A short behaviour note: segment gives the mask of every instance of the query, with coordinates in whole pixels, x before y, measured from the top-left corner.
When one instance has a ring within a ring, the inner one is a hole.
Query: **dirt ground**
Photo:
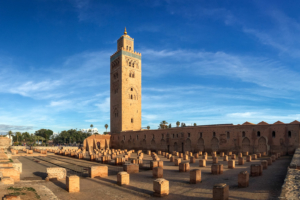
[[[247,170],[250,173],[250,165],[260,163],[264,158],[250,162],[252,163],[247,162],[243,165],[236,165],[236,169],[228,169],[227,162],[219,158],[219,163],[224,165],[224,172],[220,175],[212,175],[211,170],[212,158],[208,156],[207,167],[199,167],[199,159],[196,159],[196,163],[191,164],[191,169],[201,169],[202,173],[202,182],[197,184],[189,184],[189,172],[178,172],[178,166],[176,166],[166,158],[159,156],[164,162],[164,178],[170,181],[170,194],[164,199],[211,199],[213,185],[217,183],[225,183],[229,185],[229,193],[230,199],[277,199],[280,194],[282,185],[284,181],[288,166],[291,160],[292,156],[284,156],[280,158],[265,170],[263,170],[263,175],[258,177],[250,177],[249,183],[249,187],[245,188],[238,188],[238,172]],[[72,199],[76,200],[89,199],[157,199],[153,195],[153,183],[152,170],[141,170],[139,173],[130,175],[130,186],[119,186],[116,184],[118,171],[122,171],[122,167],[116,167],[108,164],[109,172],[109,176],[105,178],[96,178],[92,179],[87,177],[82,173],[77,175],[82,175],[80,179],[80,193],[69,193],[65,190],[66,186],[65,180],[61,181],[44,181],[46,175],[46,168],[50,166],[56,166],[62,163],[66,166],[70,165],[70,168],[76,166],[89,166],[98,165],[99,163],[64,156],[49,154],[46,161],[43,160],[39,161],[38,157],[21,157],[17,158],[23,163],[23,172],[21,175],[21,180],[26,181],[34,181],[36,184],[45,186],[51,190],[59,199],[66,200]],[[152,160],[150,156],[144,156],[145,162]],[[53,159],[55,164],[49,162]],[[132,157],[136,157],[135,153]]]

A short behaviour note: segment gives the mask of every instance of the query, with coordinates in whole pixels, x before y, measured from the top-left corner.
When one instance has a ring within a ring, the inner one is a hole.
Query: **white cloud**
[[[58,101],[51,101],[50,106],[53,107],[61,106],[65,106],[71,103],[69,102],[71,101],[65,100],[62,100]]]
[[[243,113],[229,113],[225,116],[230,117],[234,117],[247,118],[252,117],[252,116],[257,114],[259,113],[251,112],[245,112]]]

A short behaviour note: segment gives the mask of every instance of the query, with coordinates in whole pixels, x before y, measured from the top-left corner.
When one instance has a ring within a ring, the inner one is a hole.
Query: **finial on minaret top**
[[[125,26],[124,35],[127,35],[126,27]]]

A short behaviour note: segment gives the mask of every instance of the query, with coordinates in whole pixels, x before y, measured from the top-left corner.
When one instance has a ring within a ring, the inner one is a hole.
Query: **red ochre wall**
[[[207,126],[183,127],[166,129],[133,131],[128,131],[112,134],[110,141],[111,143],[111,148],[144,150],[151,149],[149,150],[176,151],[182,152],[189,151],[195,152],[200,151],[212,152],[212,150],[220,152],[224,151],[243,152],[247,151],[251,153],[263,152],[266,151],[270,153],[277,152],[288,153],[293,153],[295,149],[299,147],[300,128],[300,124],[269,124],[265,125],[225,125]],[[273,130],[276,133],[274,138],[272,134]],[[260,136],[256,135],[259,130]],[[243,132],[245,132],[245,137],[243,137]],[[289,130],[292,135],[289,136]],[[215,137],[212,135],[215,131]],[[200,137],[200,133],[202,133],[202,137]]]

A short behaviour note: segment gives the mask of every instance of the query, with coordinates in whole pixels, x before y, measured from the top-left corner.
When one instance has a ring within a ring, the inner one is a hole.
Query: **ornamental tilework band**
[[[124,55],[139,59],[140,60],[141,60],[141,56],[137,55],[136,54],[121,50],[121,51],[116,54],[112,57],[111,56],[110,62],[114,61],[115,59],[121,55]]]

